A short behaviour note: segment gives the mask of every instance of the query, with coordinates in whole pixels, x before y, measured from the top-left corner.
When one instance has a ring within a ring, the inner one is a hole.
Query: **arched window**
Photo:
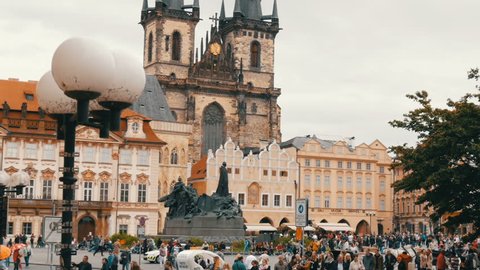
[[[203,114],[203,121],[202,126],[203,130],[202,143],[202,155],[207,154],[209,149],[216,150],[219,146],[225,142],[225,131],[224,133],[225,126],[225,122],[224,115],[225,117],[225,112],[221,106],[217,103],[212,103],[205,108]]]
[[[260,60],[261,50],[260,45],[258,41],[253,41],[251,44],[251,51],[250,49],[251,54],[250,65],[253,67],[260,67]]]
[[[171,154],[170,163],[171,164],[178,164],[178,157],[177,150],[175,149],[173,149]]]
[[[181,36],[179,32],[175,32],[173,33],[172,44],[172,60],[174,60],[179,61],[181,57]]]
[[[148,56],[147,55],[148,61],[149,62],[153,61],[152,60],[153,54],[153,35],[151,31],[148,38],[147,52]]]

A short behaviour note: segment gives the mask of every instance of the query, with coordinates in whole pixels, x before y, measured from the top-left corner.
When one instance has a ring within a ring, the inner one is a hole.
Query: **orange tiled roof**
[[[205,156],[198,161],[198,162],[193,165],[191,171],[191,175],[189,179],[188,177],[188,181],[197,180],[201,180],[206,178],[206,168],[207,162],[206,164],[207,158],[207,156]]]
[[[17,79],[9,79],[7,80],[0,80],[0,105],[7,101],[12,111],[13,110],[20,110],[22,103],[27,102],[27,111],[38,111],[38,102],[35,94],[37,81],[27,81],[29,82],[20,81]],[[33,95],[33,100],[27,100],[26,94]]]

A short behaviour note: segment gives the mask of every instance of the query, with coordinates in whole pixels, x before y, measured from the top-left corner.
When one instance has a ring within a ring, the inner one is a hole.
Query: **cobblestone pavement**
[[[32,251],[32,255],[30,258],[30,266],[26,268],[22,259],[22,264],[23,269],[42,270],[49,270],[56,269],[55,265],[59,265],[59,256],[53,254],[53,266],[49,266],[51,265],[49,258],[50,257],[48,248],[33,248]],[[77,255],[72,256],[72,261],[78,263],[82,260],[83,256],[86,255],[89,257],[89,261],[95,269],[100,269],[102,256],[98,252],[95,257],[93,254],[83,250],[79,250]],[[132,260],[139,261],[141,262],[141,270],[153,270],[164,269],[161,265],[156,264],[152,264],[146,261],[141,260],[141,257],[137,254],[132,254]],[[225,261],[231,264],[233,263],[234,256],[232,255],[225,256]],[[276,261],[276,257],[271,256],[271,266],[273,266]],[[104,252],[104,257],[108,257],[108,254]],[[13,269],[13,264],[11,264],[9,269]]]

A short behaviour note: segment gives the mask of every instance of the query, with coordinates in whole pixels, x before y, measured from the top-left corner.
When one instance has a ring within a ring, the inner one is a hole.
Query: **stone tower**
[[[216,149],[226,141],[228,137],[239,143],[239,148],[252,147],[259,147],[262,142],[268,143],[273,140],[281,141],[280,124],[281,109],[276,102],[282,91],[274,86],[274,40],[280,29],[276,0],[274,4],[272,15],[263,15],[259,0],[236,0],[232,17],[227,17],[223,0],[219,17],[215,16],[210,30],[201,41],[200,48],[194,48],[195,40],[195,27],[199,20],[200,9],[199,0],[194,0],[192,5],[185,5],[183,0],[157,0],[155,7],[150,8],[145,0],[141,15],[141,23],[145,30],[145,41],[144,64],[147,74],[155,75],[164,89],[170,109],[178,122],[192,124],[189,153],[191,161],[196,161],[208,153],[208,149]]]

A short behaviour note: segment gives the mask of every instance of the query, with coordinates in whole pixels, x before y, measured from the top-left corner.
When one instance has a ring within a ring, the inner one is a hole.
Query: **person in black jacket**
[[[386,254],[385,256],[384,265],[386,269],[387,270],[393,270],[395,265],[397,261],[396,257],[392,254],[390,249],[388,249]]]
[[[88,256],[84,256],[82,262],[78,263],[80,264],[72,263],[73,266],[78,268],[78,270],[92,270],[92,266],[88,261]]]

